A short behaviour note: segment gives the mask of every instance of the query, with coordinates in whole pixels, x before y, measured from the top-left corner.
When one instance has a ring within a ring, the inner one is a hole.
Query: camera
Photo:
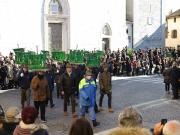
[[[164,125],[167,123],[167,119],[161,119],[161,124]]]

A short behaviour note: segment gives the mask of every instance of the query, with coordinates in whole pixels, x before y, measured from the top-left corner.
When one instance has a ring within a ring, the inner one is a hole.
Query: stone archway
[[[65,51],[67,52],[70,48],[70,15],[69,4],[67,0],[45,0],[43,6],[43,45],[43,49],[51,52],[55,50],[59,50]]]
[[[105,51],[108,49],[110,49],[111,45],[110,42],[111,44],[111,39],[112,33],[110,25],[107,23],[106,23],[103,28],[102,31],[102,50]]]

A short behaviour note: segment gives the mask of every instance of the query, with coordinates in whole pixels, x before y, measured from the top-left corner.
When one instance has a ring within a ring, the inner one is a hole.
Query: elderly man
[[[163,134],[166,135],[180,135],[180,122],[175,120],[174,120],[167,122],[163,128]]]
[[[139,111],[132,107],[128,107],[124,109],[119,115],[118,122],[119,120],[119,126],[122,127],[142,127],[143,125],[142,115],[141,115]]]
[[[64,116],[67,116],[68,115],[67,111],[67,107],[69,99],[71,100],[72,110],[72,117],[75,118],[77,117],[77,115],[75,111],[75,100],[76,84],[76,78],[74,73],[73,73],[71,64],[68,63],[66,66],[66,72],[63,73],[60,78],[60,89],[62,94],[64,94]]]
[[[175,120],[171,120],[173,121],[168,121],[165,125],[160,122],[156,124],[155,123],[154,130],[154,135],[163,135],[161,134],[166,135],[180,135],[180,122]]]
[[[148,129],[143,128],[142,117],[139,111],[132,107],[128,107],[124,109],[119,115],[118,121],[119,123],[119,127],[112,130],[110,132],[108,135],[151,135],[150,130]]]

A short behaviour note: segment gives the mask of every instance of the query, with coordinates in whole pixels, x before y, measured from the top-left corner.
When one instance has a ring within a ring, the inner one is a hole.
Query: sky
[[[43,0],[0,0],[0,19],[1,17],[0,26],[0,52],[2,52],[6,54],[8,53],[10,49],[17,48],[17,44],[19,44],[19,47],[27,48],[29,50],[35,50],[37,45],[41,47],[42,46],[41,29],[41,8]],[[167,15],[170,10],[174,11],[178,9],[180,9],[180,4],[178,4],[180,0],[163,0],[164,3],[165,1],[165,14]],[[40,47],[39,50],[41,49]]]
[[[173,12],[177,10],[178,9],[180,9],[180,3],[179,5],[180,0],[164,0],[162,1],[166,1],[165,6],[165,10],[166,16],[171,9],[172,9]]]

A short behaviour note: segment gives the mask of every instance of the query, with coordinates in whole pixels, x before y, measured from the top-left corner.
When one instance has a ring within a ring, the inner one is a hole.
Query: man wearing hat
[[[113,111],[113,110],[111,106],[112,92],[111,88],[112,90],[111,75],[111,74],[108,70],[108,64],[104,64],[103,67],[103,71],[104,72],[100,73],[99,77],[100,93],[99,109],[102,110],[102,103],[104,95],[107,95],[108,97],[108,110],[111,114]]]
[[[84,117],[86,112],[87,112],[88,108],[90,112],[90,117],[93,123],[94,128],[95,127],[99,125],[100,123],[96,121],[96,114],[94,109],[96,98],[96,88],[97,90],[96,84],[93,78],[92,77],[92,72],[89,70],[87,70],[84,78],[80,81],[79,88],[79,100],[80,110],[79,115],[80,117]]]
[[[72,71],[72,67],[71,64],[67,63],[66,66],[66,72],[61,75],[60,80],[60,89],[62,94],[64,94],[64,116],[65,116],[69,115],[67,113],[67,107],[69,99],[70,97],[72,108],[72,116],[73,118],[77,117],[77,115],[75,111],[75,100],[76,84],[76,79],[75,75]]]

